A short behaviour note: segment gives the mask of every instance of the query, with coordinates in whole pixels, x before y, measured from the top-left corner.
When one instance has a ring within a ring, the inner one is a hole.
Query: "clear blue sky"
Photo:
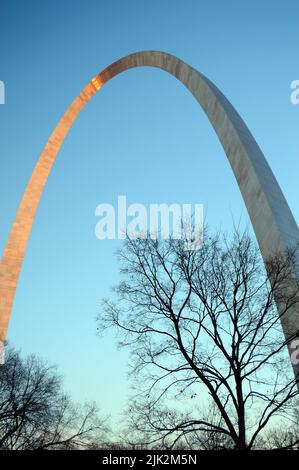
[[[247,216],[239,191],[223,151],[209,123],[193,97],[172,77],[159,70],[146,68],[128,71],[107,84],[88,105],[77,120],[63,146],[47,184],[29,242],[13,310],[8,339],[25,353],[33,352],[57,364],[64,375],[66,386],[76,399],[96,399],[105,411],[116,417],[128,398],[127,355],[116,349],[116,338],[111,332],[100,340],[96,335],[95,319],[100,309],[101,298],[108,295],[110,287],[118,281],[118,266],[113,254],[120,242],[97,240],[94,234],[96,206],[103,202],[116,203],[117,195],[126,194],[129,203],[203,203],[208,223],[213,227],[232,228],[232,218],[246,222]],[[297,221],[299,220],[298,185],[299,166],[298,143],[299,106],[290,104],[290,82],[298,78],[299,2],[290,0],[282,2],[263,1],[141,0],[126,1],[76,0],[0,0],[0,79],[6,84],[6,104],[0,108],[0,246],[2,250],[23,191],[39,155],[58,120],[74,98],[90,78],[115,60],[129,53],[146,49],[162,50],[176,55],[208,76],[228,97],[246,122],[265,154],[284,192]]]

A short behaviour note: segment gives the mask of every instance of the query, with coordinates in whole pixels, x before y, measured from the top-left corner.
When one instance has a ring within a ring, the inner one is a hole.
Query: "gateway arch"
[[[94,77],[85,87],[69,107],[55,128],[38,160],[21,201],[4,249],[0,266],[0,342],[5,341],[19,275],[37,208],[45,185],[60,148],[72,125],[82,109],[101,87],[112,78],[127,69],[143,66],[149,66],[162,69],[174,76],[192,93],[203,109],[214,128],[227,156],[241,192],[264,260],[265,261],[274,253],[284,253],[295,248],[295,258],[291,263],[287,289],[296,293],[299,281],[299,233],[297,225],[283,194],[261,150],[244,122],[235,109],[215,85],[199,72],[176,57],[163,52],[153,51],[144,51],[131,54],[115,62]],[[299,326],[299,307],[294,305],[282,319],[282,326],[287,339],[298,336]],[[299,375],[299,365],[293,364],[295,375]],[[278,299],[276,299],[279,312],[281,308]]]

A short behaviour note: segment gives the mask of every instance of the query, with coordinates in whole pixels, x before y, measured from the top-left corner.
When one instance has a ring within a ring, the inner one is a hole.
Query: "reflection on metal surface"
[[[98,75],[93,78],[92,78],[91,82],[97,92],[100,88],[101,88],[103,84],[102,83],[99,76]]]

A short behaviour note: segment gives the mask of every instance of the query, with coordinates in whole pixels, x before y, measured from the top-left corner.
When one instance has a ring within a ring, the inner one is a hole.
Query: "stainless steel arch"
[[[265,262],[272,252],[284,252],[299,245],[299,233],[297,225],[280,188],[262,152],[244,122],[230,103],[212,82],[196,70],[170,54],[156,51],[144,51],[129,55],[115,62],[93,78],[81,92],[62,117],[48,141],[35,167],[20,204],[5,247],[0,266],[0,341],[5,341],[16,288],[28,240],[38,205],[46,182],[61,145],[75,119],[86,104],[101,87],[114,76],[130,68],[142,66],[158,67],[173,75],[187,87],[202,107],[220,139],[237,181],[249,214],[263,258]],[[286,338],[297,333],[299,329],[299,311],[294,306],[284,318],[282,323]],[[298,286],[299,274],[299,252],[297,249],[295,261],[291,267],[292,273],[288,288],[293,289]],[[294,372],[299,373],[299,367],[293,364]]]

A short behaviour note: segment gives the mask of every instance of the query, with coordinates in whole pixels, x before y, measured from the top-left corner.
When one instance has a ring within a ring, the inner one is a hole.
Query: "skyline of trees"
[[[87,403],[80,405],[73,403],[69,395],[64,393],[62,377],[58,374],[57,369],[33,355],[23,358],[17,350],[7,347],[5,357],[5,362],[0,368],[0,450],[24,450],[69,449],[88,448],[96,441],[103,440],[107,432],[106,419],[100,415],[97,405],[93,403]]]
[[[122,279],[114,289],[114,296],[103,302],[103,310],[97,320],[98,329],[116,328],[120,346],[130,349],[130,380],[132,391],[122,417],[112,430],[108,425],[108,418],[101,414],[96,403],[75,404],[63,390],[63,380],[55,367],[33,355],[25,357],[10,345],[6,347],[5,363],[0,367],[0,450],[47,449],[172,449],[237,450],[298,448],[299,438],[298,387],[291,368],[287,347],[293,338],[286,340],[282,332],[281,321],[291,308],[299,302],[298,292],[291,293],[284,288],[288,278],[291,253],[285,256],[278,254],[269,259],[265,269],[259,250],[247,233],[236,233],[229,239],[219,233],[213,234],[206,229],[201,250],[186,250],[184,240],[154,240],[150,238],[127,239],[118,254]],[[277,311],[277,297],[280,303],[280,315]]]

